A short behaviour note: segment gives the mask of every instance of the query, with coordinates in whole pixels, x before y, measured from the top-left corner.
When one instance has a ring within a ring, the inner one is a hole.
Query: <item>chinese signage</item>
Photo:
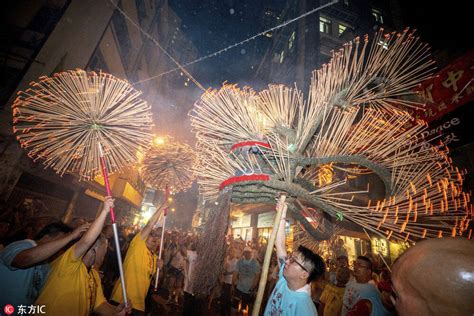
[[[247,214],[237,218],[236,220],[232,222],[232,228],[243,227],[250,227],[251,225],[251,214]]]
[[[452,149],[465,145],[474,141],[474,135],[472,132],[472,120],[474,117],[474,108],[471,104],[457,109],[451,112],[440,119],[430,122],[428,128],[424,131],[422,133],[428,140],[433,139],[433,145],[437,145],[441,142],[445,145]]]
[[[274,222],[276,214],[276,212],[272,211],[270,212],[269,212],[258,214],[258,216],[257,227],[260,228],[273,227]]]
[[[376,238],[372,238],[371,241],[372,251],[373,253],[377,253],[383,256],[383,257],[387,257],[388,255],[388,245],[387,240],[383,239]]]
[[[443,69],[433,78],[422,83],[417,90],[420,94],[422,102],[426,104],[424,110],[415,111],[414,116],[427,122],[430,122],[438,119],[462,105],[470,101],[474,100],[474,85],[473,81],[474,69],[474,49],[467,53],[453,62]]]

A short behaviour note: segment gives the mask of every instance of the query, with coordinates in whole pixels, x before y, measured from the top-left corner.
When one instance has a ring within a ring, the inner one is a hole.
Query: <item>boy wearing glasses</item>
[[[285,226],[287,207],[286,203],[281,204],[279,203],[276,208],[282,208],[282,218],[278,230],[275,244],[279,267],[280,267],[279,278],[265,308],[264,316],[283,315],[292,315],[296,316],[317,315],[316,309],[311,297],[311,293],[310,282],[322,276],[325,272],[325,264],[322,258],[305,247],[300,246],[298,249],[288,256],[285,245]]]

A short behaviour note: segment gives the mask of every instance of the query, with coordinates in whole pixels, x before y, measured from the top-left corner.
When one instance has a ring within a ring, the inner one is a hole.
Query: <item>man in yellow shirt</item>
[[[105,301],[99,276],[96,270],[91,268],[95,263],[102,261],[107,249],[107,240],[99,236],[110,208],[113,207],[113,198],[107,197],[105,201],[104,206],[100,213],[83,236],[62,255],[53,262],[50,274],[36,302],[36,305],[44,305],[44,310],[47,315],[87,316],[93,312],[103,315],[123,315],[131,309],[122,307],[124,306],[114,307]]]
[[[159,208],[153,215],[145,227],[135,236],[131,242],[126,255],[124,263],[124,275],[125,279],[127,296],[133,304],[132,315],[145,315],[145,300],[150,286],[151,280],[155,273],[157,268],[157,257],[154,253],[160,241],[160,235],[152,229],[156,224],[160,216]],[[120,278],[116,283],[112,292],[111,301],[123,303]],[[158,264],[161,270],[163,264],[161,260]]]
[[[343,303],[343,298],[345,290],[345,287],[351,275],[351,271],[346,267],[339,267],[336,273],[336,283],[335,285],[328,283],[325,287],[321,295],[320,300],[321,303],[318,310],[318,316],[339,316],[341,312]]]

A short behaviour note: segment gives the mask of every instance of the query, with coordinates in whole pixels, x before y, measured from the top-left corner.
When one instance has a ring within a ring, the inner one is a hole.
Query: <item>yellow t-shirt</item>
[[[87,316],[94,309],[101,305],[105,300],[101,284],[100,278],[97,272],[92,268],[89,273],[82,261],[82,257],[76,259],[74,252],[75,244],[62,255],[56,259],[48,278],[36,302],[36,305],[45,305],[45,311],[47,315]]]
[[[342,310],[343,298],[345,290],[345,287],[338,287],[334,285],[329,284],[325,286],[320,298],[320,301],[325,304],[324,313],[325,316],[338,316]]]
[[[106,300],[104,295],[100,277],[98,271],[94,270],[96,269],[91,269],[90,272],[94,279],[94,282],[96,286],[96,294],[94,306],[94,310],[95,310],[101,305],[104,303],[107,303],[107,300]]]
[[[145,299],[150,285],[151,279],[155,272],[156,268],[156,256],[147,248],[145,240],[142,239],[141,232],[135,236],[131,242],[123,265],[126,288],[127,296],[132,305],[132,308],[141,311],[145,311]],[[123,299],[120,278],[115,285],[112,294],[111,299],[116,302],[122,303]]]

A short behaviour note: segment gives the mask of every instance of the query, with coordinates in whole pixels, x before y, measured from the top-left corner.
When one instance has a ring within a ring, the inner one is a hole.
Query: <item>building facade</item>
[[[292,85],[296,83],[301,90],[306,91],[309,86],[312,71],[330,60],[332,52],[341,48],[343,44],[351,40],[355,37],[373,33],[380,27],[390,30],[401,28],[400,9],[397,1],[344,0],[326,7],[297,21],[266,35],[270,42],[269,47],[256,72],[255,76],[266,82]],[[276,5],[270,2],[265,9],[262,23],[266,30],[321,6],[328,4],[332,1],[324,0],[292,0]]]

